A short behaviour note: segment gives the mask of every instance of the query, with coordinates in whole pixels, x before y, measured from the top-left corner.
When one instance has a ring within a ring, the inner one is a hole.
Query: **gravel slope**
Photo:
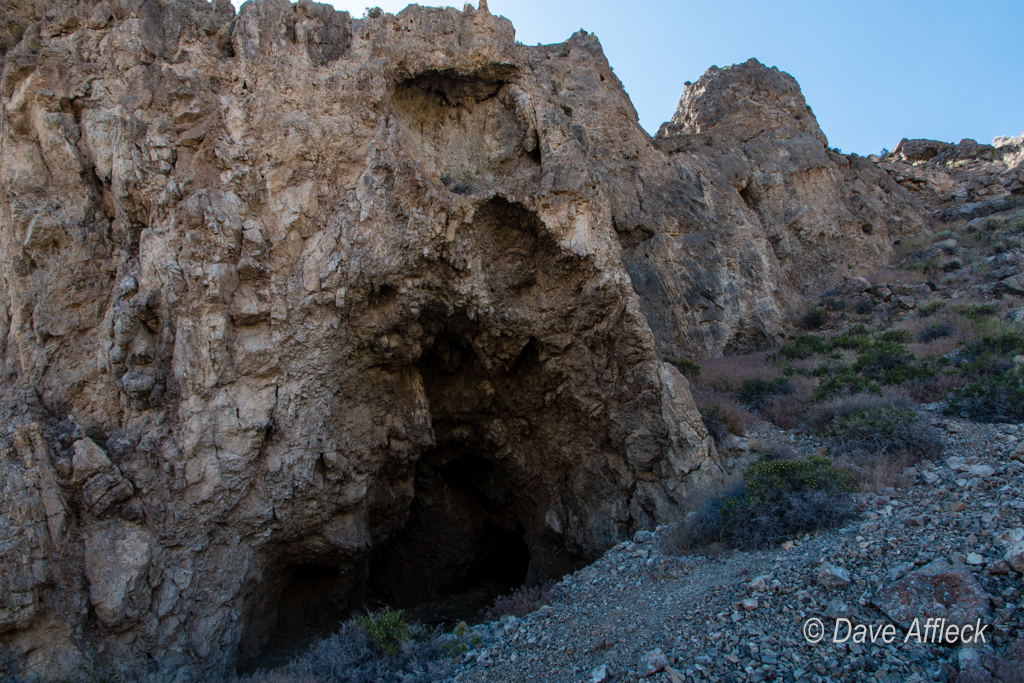
[[[455,680],[461,682],[633,680],[667,663],[671,668],[651,674],[651,681],[876,681],[991,680],[984,665],[1006,680],[1019,680],[1024,641],[1017,642],[1024,605],[1020,575],[1007,568],[997,535],[1024,525],[1024,464],[1013,455],[1024,434],[1024,425],[979,425],[924,412],[945,433],[946,451],[940,462],[923,462],[900,477],[905,488],[857,495],[861,515],[844,527],[807,536],[773,550],[674,557],[663,550],[668,529],[639,533],[634,542],[619,544],[598,561],[561,581],[557,600],[522,619],[508,617],[475,628],[482,641],[469,652]],[[828,644],[837,615],[857,624],[892,623],[892,619],[875,606],[888,586],[911,570],[943,558],[973,577],[986,595],[975,608],[990,611],[988,645],[968,649],[903,641],[902,632],[892,645]],[[815,646],[807,643],[800,628],[810,616],[824,620],[829,638]],[[850,584],[826,588],[819,577],[823,560],[849,572]],[[807,453],[819,445],[811,438],[781,433]]]

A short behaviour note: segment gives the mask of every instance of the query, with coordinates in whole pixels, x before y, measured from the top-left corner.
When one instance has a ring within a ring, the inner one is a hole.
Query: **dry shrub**
[[[684,494],[679,502],[681,520],[673,524],[665,537],[665,548],[669,553],[678,555],[686,552],[692,547],[689,538],[689,534],[685,520],[697,514],[712,501],[723,496],[726,492],[734,489],[738,486],[742,486],[742,475],[735,470],[716,482],[712,488],[693,489]]]
[[[898,270],[890,268],[885,268],[864,277],[873,285],[898,283],[912,285],[924,283],[928,280],[927,276],[919,272],[908,270]]]
[[[894,456],[887,454],[873,454],[856,458],[848,456],[836,457],[835,464],[837,468],[851,472],[862,489],[867,492],[878,492],[886,488],[899,486],[901,482],[902,472],[912,464],[911,458],[904,454]]]
[[[877,455],[895,459],[906,457],[911,461],[937,457],[942,451],[941,439],[935,429],[917,415],[910,401],[900,396],[886,398],[864,393],[832,400],[816,406],[808,412],[808,424],[825,438],[832,453],[837,456],[848,456],[859,462]]]
[[[797,394],[788,394],[772,398],[762,406],[759,411],[766,419],[780,428],[785,430],[794,429],[802,422],[805,405]]]
[[[708,430],[720,445],[729,434],[744,435],[756,422],[756,418],[743,407],[734,397],[731,393],[719,390],[698,388],[693,391],[694,399]]]
[[[393,653],[387,653],[374,646],[368,632],[354,620],[350,620],[336,633],[315,643],[309,650],[285,666],[270,671],[261,671],[241,678],[242,683],[311,683],[315,681],[331,681],[335,683],[372,683],[395,680],[422,683],[445,680],[454,672],[456,656],[467,649],[463,636],[432,631],[416,625],[409,624],[411,638],[397,645]]]
[[[549,581],[542,585],[533,587],[522,586],[506,596],[501,596],[496,599],[486,615],[488,620],[496,620],[505,615],[510,615],[521,618],[547,604],[551,604],[558,596],[554,581]]]
[[[697,511],[690,514],[672,530],[670,547],[676,552],[684,552],[718,544],[746,550],[763,548],[805,532],[833,526],[855,514],[855,507],[849,493],[856,489],[852,475],[835,468],[829,459],[813,457],[805,460],[780,458],[760,461],[745,472],[743,482],[710,499]]]
[[[772,380],[779,376],[779,369],[767,361],[767,351],[737,356],[727,356],[703,360],[701,364],[701,375],[693,380],[695,386],[699,389],[713,389],[721,392],[734,391],[738,389],[744,381],[753,378]]]
[[[929,403],[945,399],[955,390],[964,387],[969,383],[967,379],[958,375],[939,375],[932,378],[912,381],[906,385],[908,395],[915,401],[922,403]]]

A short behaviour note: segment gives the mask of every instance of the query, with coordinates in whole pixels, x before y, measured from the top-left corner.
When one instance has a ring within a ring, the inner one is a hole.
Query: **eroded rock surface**
[[[235,14],[227,2],[169,1],[4,5],[0,241],[0,314],[4,380],[0,546],[0,675],[57,681],[86,666],[130,663],[156,681],[214,679],[255,658],[275,625],[343,613],[371,594],[399,605],[463,588],[467,577],[497,563],[519,566],[521,581],[556,577],[640,529],[673,518],[679,498],[720,476],[715,453],[683,378],[662,355],[702,356],[770,343],[803,291],[885,259],[892,235],[918,228],[913,201],[882,172],[830,152],[791,78],[755,63],[711,72],[684,97],[681,113],[655,144],[643,131],[596,38],[581,32],[560,46],[517,45],[511,23],[485,11],[419,8],[358,20],[318,3],[257,0]]]

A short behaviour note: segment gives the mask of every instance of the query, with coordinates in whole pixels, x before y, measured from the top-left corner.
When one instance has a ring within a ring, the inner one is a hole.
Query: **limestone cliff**
[[[323,4],[257,0],[240,8],[197,0],[119,0],[108,2],[4,4],[0,189],[0,309],[4,382],[0,506],[0,675],[54,681],[97,663],[134,662],[154,681],[214,679],[255,655],[275,623],[304,611],[345,612],[371,593],[399,605],[450,591],[517,543],[527,581],[557,576],[632,532],[672,518],[678,498],[718,477],[717,457],[682,376],[661,355],[701,356],[766,344],[775,338],[802,291],[885,260],[892,235],[919,227],[914,201],[882,172],[829,151],[792,78],[754,63],[708,73],[683,99],[679,116],[651,141],[593,37],[581,32],[562,45],[528,48],[516,43],[511,23],[486,11],[420,8],[356,20]]]

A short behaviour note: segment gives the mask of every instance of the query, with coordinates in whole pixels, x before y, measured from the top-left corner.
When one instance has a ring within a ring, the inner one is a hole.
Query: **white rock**
[[[951,469],[957,472],[968,472],[971,468],[964,461],[964,459],[959,457],[951,457],[946,459],[946,465]],[[955,425],[950,424],[949,427],[953,428]]]
[[[981,565],[985,562],[983,556],[977,553],[969,553],[966,558],[966,562],[968,565],[977,566]]]
[[[101,472],[113,470],[114,466],[104,451],[93,441],[89,438],[79,439],[74,444],[74,453],[72,461],[72,485],[80,485],[93,475]]]
[[[993,467],[986,465],[973,465],[966,471],[971,475],[985,479],[990,477],[995,474],[995,470]]]
[[[846,569],[838,567],[826,561],[823,561],[818,571],[818,580],[821,585],[828,589],[842,588],[849,584],[851,580],[850,574]]]
[[[612,677],[612,673],[607,664],[603,664],[593,670],[591,674],[591,683],[603,683],[610,680]]]
[[[663,670],[668,664],[668,659],[662,650],[659,648],[648,652],[641,656],[638,668],[639,677],[645,678],[653,675]]]
[[[146,529],[118,520],[94,531],[85,541],[85,573],[89,583],[90,600],[101,623],[107,626],[119,625],[126,618],[131,593],[148,589],[145,579],[150,560],[150,535]]]
[[[1024,572],[1024,541],[1019,541],[1008,545],[1003,559],[1008,564],[1017,572]]]
[[[1014,529],[1001,532],[994,537],[995,544],[1007,546],[1024,541],[1024,528],[1019,527]]]

